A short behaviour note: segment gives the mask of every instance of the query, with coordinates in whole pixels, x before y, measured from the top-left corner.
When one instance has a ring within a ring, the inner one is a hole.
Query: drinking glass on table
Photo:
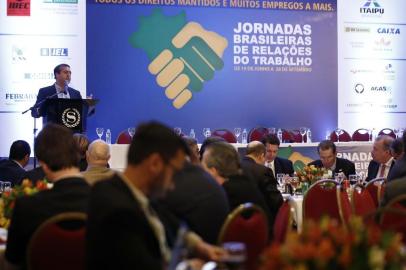
[[[98,127],[97,129],[96,127],[96,132],[100,140],[101,140],[102,137],[104,132],[104,128],[102,128]]]
[[[174,131],[178,136],[181,136],[182,132],[181,128],[180,127],[176,127],[175,126]]]
[[[358,185],[359,177],[357,174],[352,174],[350,175],[349,176],[349,180],[350,184],[352,187],[356,185],[357,183]]]
[[[341,184],[345,177],[345,175],[341,172],[337,173],[335,173],[334,178],[339,184]]]
[[[203,134],[206,139],[211,136],[211,132],[210,128],[203,128]]]
[[[241,135],[241,128],[234,128],[234,133],[236,137],[237,140],[237,144],[239,140],[239,136]]]
[[[268,128],[269,134],[276,134],[276,128],[274,127],[270,127]]]
[[[127,128],[129,129],[127,130],[131,138],[133,138],[133,137],[135,134],[135,127],[129,127],[131,128]]]
[[[296,191],[300,184],[299,177],[295,176],[293,176],[292,178],[291,176],[289,183],[292,186],[293,192],[294,197],[296,195]]]
[[[337,137],[337,142],[339,142],[339,139],[340,135],[344,134],[343,133],[343,130],[340,128],[336,128],[335,131],[335,133]]]
[[[300,127],[299,130],[300,133],[302,138],[302,143],[304,143],[304,135],[306,134],[307,130],[307,128],[305,127]]]
[[[220,263],[224,265],[226,268],[224,269],[231,270],[243,270],[244,268],[244,264],[246,260],[246,247],[244,243],[240,242],[226,242],[222,244],[223,249],[226,251],[226,255],[225,255],[221,258],[220,259]]]
[[[285,191],[285,184],[284,180],[285,174],[281,173],[279,173],[275,176],[277,176],[278,188],[278,190],[282,193],[286,192]]]

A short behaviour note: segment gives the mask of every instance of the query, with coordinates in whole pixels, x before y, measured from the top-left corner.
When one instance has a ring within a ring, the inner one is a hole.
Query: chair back
[[[402,239],[403,243],[406,243],[406,206],[405,208],[406,202],[406,194],[403,194],[391,200],[385,207],[381,209],[380,222],[380,226],[385,230],[389,230],[397,232],[402,234]]]
[[[370,137],[369,130],[364,128],[360,128],[355,131],[354,132],[352,136],[352,141],[369,141],[370,139]]]
[[[357,185],[352,189],[351,194],[351,204],[353,212],[355,215],[363,217],[367,217],[372,213],[376,211],[377,207],[369,192],[361,185]]]
[[[263,127],[257,127],[252,129],[251,129],[248,135],[248,142],[255,141],[261,141],[265,136],[269,135],[269,131],[267,128]]]
[[[299,130],[294,129],[294,130],[291,131],[291,137],[293,141],[293,142],[297,143],[301,143],[302,141],[302,135],[301,135]],[[307,134],[305,134],[303,138],[304,142],[307,142]]]
[[[217,129],[213,131],[211,135],[212,136],[220,137],[224,139],[229,143],[237,143],[237,139],[235,135],[230,131],[226,129]]]
[[[341,142],[348,142],[352,140],[351,136],[347,131],[343,130],[342,130],[342,134],[339,135],[339,140]],[[337,142],[338,140],[337,141],[337,136],[335,132],[336,131],[332,131],[330,135],[330,140],[334,142]]]
[[[290,143],[294,142],[294,140],[292,132],[288,130],[284,129],[282,131],[282,141],[279,143],[281,143],[285,142]]]
[[[384,178],[376,178],[371,180],[366,184],[365,188],[370,194],[374,202],[376,208],[379,207],[382,196],[384,190],[383,183],[384,183],[386,179]]]
[[[380,130],[378,134],[379,136],[384,135],[386,135],[391,137],[395,139],[396,139],[396,135],[394,131],[395,130],[393,130],[389,128],[385,128],[381,130],[381,132]]]
[[[86,214],[77,212],[65,212],[52,217],[47,220],[37,228],[29,242],[27,253],[27,267],[31,270],[55,270],[53,269],[64,270],[73,269],[78,270],[85,269],[85,232]]]
[[[292,225],[292,222],[291,207],[288,200],[283,202],[283,203],[279,209],[275,219],[273,230],[274,235],[273,240],[274,241],[278,243],[283,243],[285,240],[287,234]]]
[[[219,236],[219,245],[220,245],[226,242],[240,242],[244,243],[246,247],[247,255],[245,266],[245,269],[250,270],[257,269],[257,261],[259,256],[268,243],[269,235],[267,216],[261,208],[251,203],[246,203],[239,206],[230,213],[222,227]]]
[[[351,214],[351,206],[349,200],[348,195],[346,191],[341,189],[340,185],[336,181],[332,180],[320,180],[312,185],[304,196],[303,203],[303,217],[305,222],[307,218],[317,221],[324,216],[328,216],[330,218],[346,224]]]
[[[130,135],[127,130],[124,130],[120,132],[116,140],[116,144],[131,144],[132,139]]]

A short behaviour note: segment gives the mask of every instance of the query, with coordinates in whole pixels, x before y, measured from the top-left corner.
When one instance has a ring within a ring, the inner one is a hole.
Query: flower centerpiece
[[[300,171],[299,169],[296,173],[299,178],[300,183],[301,182],[306,182],[310,185],[328,175],[328,171],[324,168],[320,168],[313,165],[309,165],[311,166],[304,166]]]
[[[287,269],[377,269],[401,269],[405,262],[405,255],[402,249],[401,235],[391,232],[383,231],[376,225],[365,226],[361,218],[355,217],[350,219],[348,226],[340,225],[336,222],[327,218],[322,219],[320,223],[309,221],[304,224],[304,228],[301,234],[292,231],[288,233],[285,243],[282,244],[274,243],[263,252],[261,256],[261,264],[258,270]]]
[[[48,182],[45,180],[37,181],[35,185],[29,179],[24,179],[20,185],[16,185],[11,189],[7,190],[3,192],[0,201],[0,227],[8,228],[13,209],[14,209],[16,199],[23,196],[28,196],[36,193],[42,190],[48,189]]]

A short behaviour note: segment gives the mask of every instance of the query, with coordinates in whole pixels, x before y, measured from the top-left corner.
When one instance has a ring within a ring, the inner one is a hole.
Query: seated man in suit
[[[45,100],[48,98],[54,98],[77,99],[82,99],[80,92],[68,86],[71,80],[71,73],[70,66],[66,64],[58,64],[54,69],[54,74],[56,82],[52,85],[47,87],[41,88],[38,93],[36,102],[31,111],[32,117],[38,118],[44,116],[45,111]]]
[[[273,227],[274,219],[279,209],[283,202],[282,196],[280,192],[277,188],[277,182],[275,178],[271,169],[265,166],[264,167],[266,148],[262,143],[258,141],[252,141],[247,145],[246,154],[242,159],[241,163],[244,174],[250,177],[254,182],[262,193],[264,197],[271,214],[270,226]]]
[[[108,162],[110,158],[110,148],[108,144],[102,140],[98,139],[89,144],[89,146],[85,154],[88,166],[86,170],[81,172],[82,174],[89,185],[94,185],[98,181],[112,177],[114,173],[113,169],[108,168]]]
[[[388,181],[406,176],[406,156],[404,153],[402,157],[396,161],[389,173],[387,179]],[[403,134],[402,138],[403,142],[404,152],[406,152],[406,130]]]
[[[320,142],[317,148],[320,159],[312,162],[307,165],[313,165],[320,168],[324,167],[325,169],[330,170],[334,173],[343,173],[348,180],[349,175],[356,174],[355,167],[354,163],[346,159],[337,157],[336,148],[335,143],[329,140],[325,140]]]
[[[293,165],[291,161],[283,158],[277,157],[279,149],[280,143],[279,139],[278,138],[275,134],[271,134],[266,137],[262,139],[262,143],[265,145],[266,149],[266,161],[265,166],[269,167],[272,170],[275,177],[279,174],[287,174],[292,176],[294,173]]]
[[[256,204],[264,210],[267,215],[270,222],[273,220],[269,209],[262,194],[255,183],[248,177],[242,174],[239,154],[232,145],[226,142],[216,142],[208,145],[203,153],[202,164],[206,171],[212,175],[219,185],[223,187],[227,196],[230,206],[231,211],[240,205],[249,202]]]
[[[161,198],[170,190],[173,189],[173,175],[183,168],[188,149],[184,142],[172,129],[155,122],[150,122],[138,126],[130,146],[127,157],[128,164],[122,174],[116,174],[108,180],[100,181],[93,186],[88,211],[87,236],[87,269],[139,269],[160,270],[167,269],[171,254],[167,243],[166,230],[155,210],[151,206],[151,200]],[[206,243],[196,235],[188,232],[185,239],[189,248],[193,248],[198,254],[212,260],[217,260],[222,253],[220,249]]]
[[[54,183],[53,188],[48,190],[41,191],[31,196],[24,196],[17,199],[14,208],[9,229],[5,257],[9,265],[9,269],[27,268],[26,262],[27,250],[28,244],[33,234],[40,225],[49,218],[57,214],[64,212],[86,212],[88,199],[90,188],[81,175],[77,167],[78,159],[77,151],[71,131],[65,127],[54,124],[48,124],[41,131],[36,138],[35,147],[35,153],[48,180]]]
[[[12,186],[19,184],[24,177],[26,173],[24,169],[28,163],[31,151],[29,144],[25,141],[21,140],[18,140],[13,142],[10,148],[9,158],[0,161],[0,181],[7,181],[11,182]]]
[[[375,178],[379,178],[384,177],[386,179],[395,162],[391,154],[390,147],[394,139],[392,137],[385,135],[381,135],[383,136],[379,136],[375,139],[371,153],[373,160],[370,161],[368,168],[368,174],[366,180],[367,182]]]

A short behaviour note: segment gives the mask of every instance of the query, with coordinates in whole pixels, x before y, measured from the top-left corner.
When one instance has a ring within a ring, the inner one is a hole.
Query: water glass
[[[327,130],[326,133],[325,139],[327,140],[331,140],[331,135],[329,134],[331,134],[329,130]]]
[[[181,136],[182,132],[182,129],[180,127],[176,127],[175,126],[174,131],[178,136]]]
[[[11,191],[12,184],[10,183],[12,182],[7,181],[5,182],[3,182],[3,190],[4,192]]]
[[[132,139],[135,133],[135,128],[133,127],[129,127],[128,130],[128,132],[131,137]]]
[[[340,128],[336,128],[335,131],[335,133],[337,137],[337,142],[339,142],[339,139],[340,135],[344,134],[343,133],[343,130]]]
[[[286,192],[285,191],[285,185],[284,180],[285,174],[281,173],[279,173],[275,176],[277,176],[278,188],[278,190],[282,193]]]
[[[269,134],[276,134],[276,128],[274,127],[270,127],[268,128]]]
[[[339,184],[341,184],[345,177],[343,173],[341,172],[339,173],[335,173],[334,178]]]
[[[236,137],[237,140],[237,144],[239,140],[239,136],[241,135],[241,128],[234,128],[234,133]]]
[[[220,259],[220,263],[225,265],[227,270],[240,270],[244,269],[244,264],[246,260],[246,247],[244,243],[240,242],[226,242],[222,244],[223,249],[226,251],[226,255],[225,255],[221,258]]]
[[[211,136],[211,132],[210,128],[203,128],[203,134],[206,139]]]
[[[100,140],[101,140],[102,137],[104,132],[104,128],[102,128],[98,127],[97,129],[96,127],[96,132]]]
[[[350,176],[349,174],[349,181],[351,186],[355,186],[358,182],[359,177],[358,176],[358,175],[351,174]]]
[[[293,191],[293,195],[296,195],[296,190],[299,186],[300,184],[299,177],[295,176],[293,177],[291,177],[289,183],[292,187]]]
[[[304,137],[307,131],[307,128],[305,127],[300,127],[299,129],[302,139],[302,143],[304,143]]]

